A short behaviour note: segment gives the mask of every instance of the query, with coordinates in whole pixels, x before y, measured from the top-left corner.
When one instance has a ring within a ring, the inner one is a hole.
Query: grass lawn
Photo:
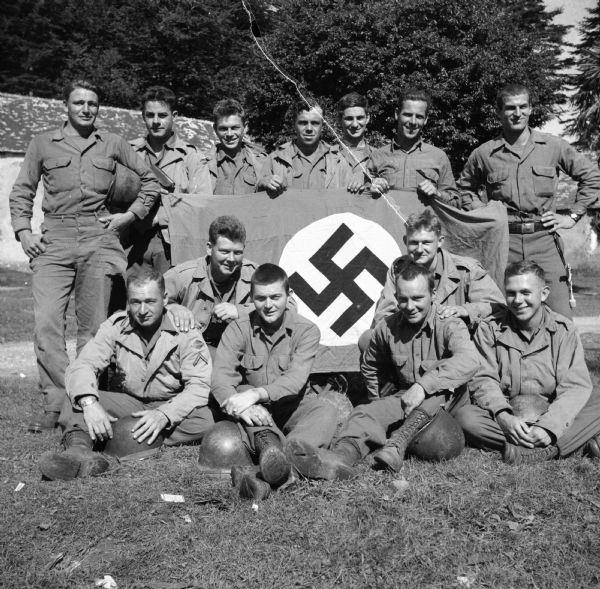
[[[0,588],[93,588],[95,579],[111,574],[120,588],[142,589],[311,587],[370,588],[404,587],[449,588],[583,588],[600,586],[600,463],[579,456],[527,468],[506,466],[494,455],[469,449],[453,462],[438,464],[408,461],[403,472],[408,488],[393,486],[400,479],[361,467],[360,477],[352,481],[325,483],[303,482],[288,491],[276,494],[253,510],[251,504],[236,497],[227,480],[206,477],[196,467],[197,448],[170,449],[147,461],[122,465],[108,475],[66,483],[41,481],[36,462],[41,453],[56,446],[59,433],[24,434],[32,404],[37,398],[35,373],[4,373],[0,378],[3,409],[0,413]],[[31,339],[32,323],[28,285],[12,284],[24,278],[14,275],[0,286],[3,314],[13,301],[12,314],[2,316],[2,336],[7,342]],[[583,342],[596,385],[600,384],[600,336],[587,335]],[[186,503],[164,503],[160,493],[182,494]]]

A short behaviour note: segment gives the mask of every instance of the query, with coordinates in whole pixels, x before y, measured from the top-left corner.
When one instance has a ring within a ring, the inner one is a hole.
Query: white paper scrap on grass
[[[162,501],[167,502],[180,503],[184,503],[185,501],[183,495],[171,494],[161,494],[160,496]]]

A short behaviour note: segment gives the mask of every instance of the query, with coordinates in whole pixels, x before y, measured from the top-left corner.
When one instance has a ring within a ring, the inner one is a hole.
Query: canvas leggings
[[[94,336],[100,324],[107,316],[111,282],[110,277],[124,271],[125,258],[116,233],[108,231],[95,214],[86,215],[46,216],[42,228],[46,252],[31,260],[35,328],[34,333],[34,344],[45,411],[60,412],[65,398],[65,371],[69,361],[65,342],[66,314],[70,296],[74,292],[77,327],[77,353]]]

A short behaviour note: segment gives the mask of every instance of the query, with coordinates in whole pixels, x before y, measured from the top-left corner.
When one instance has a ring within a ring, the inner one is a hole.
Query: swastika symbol
[[[331,325],[331,329],[340,337],[359,320],[374,302],[354,281],[360,273],[366,270],[383,286],[387,271],[386,265],[369,249],[365,247],[342,269],[331,260],[353,236],[354,232],[343,222],[323,245],[309,260],[330,282],[319,295],[301,275],[295,272],[290,276],[290,285],[298,296],[311,310],[315,315],[320,316],[333,302],[340,294],[344,294],[353,304]]]

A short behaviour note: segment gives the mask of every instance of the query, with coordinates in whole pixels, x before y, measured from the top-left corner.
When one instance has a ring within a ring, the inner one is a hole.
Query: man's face
[[[531,273],[509,277],[505,282],[505,292],[508,309],[512,313],[519,323],[526,327],[537,320],[542,314],[542,304],[547,298],[549,294],[549,288],[537,276]]]
[[[419,100],[406,100],[399,109],[396,110],[397,130],[398,139],[402,142],[409,143],[416,143],[420,137],[423,128],[427,121],[427,103]]]
[[[162,320],[164,307],[166,303],[166,295],[162,293],[156,280],[137,285],[130,285],[127,292],[128,308],[131,321],[143,330],[148,331],[158,327]]]
[[[297,115],[295,123],[296,143],[301,147],[315,147],[321,138],[323,122],[322,113],[321,109],[313,109],[310,111],[302,111]]]
[[[243,242],[234,242],[223,236],[218,236],[215,244],[208,243],[207,252],[210,259],[210,267],[213,278],[220,282],[228,279],[241,267],[245,246]]]
[[[229,151],[235,151],[241,146],[245,131],[245,126],[241,117],[237,115],[231,115],[231,116],[219,118],[214,125],[214,129],[217,136],[223,147]]]
[[[174,118],[177,113],[172,111],[170,107],[167,103],[158,101],[149,101],[145,103],[142,115],[149,135],[156,139],[165,141],[172,135],[174,126]]]
[[[363,107],[351,107],[344,110],[341,117],[341,124],[343,137],[346,141],[356,143],[361,141],[366,131],[370,118]]]
[[[411,280],[398,279],[396,285],[396,295],[399,309],[407,321],[412,324],[420,324],[425,320],[430,310],[432,302],[432,294],[429,289],[428,280],[423,276],[419,276]]]
[[[71,126],[75,129],[87,130],[93,127],[99,110],[99,102],[97,94],[93,91],[81,88],[76,88],[71,93],[67,101],[67,110],[68,120]]]
[[[429,269],[434,270],[437,260],[437,253],[443,241],[443,236],[438,236],[436,232],[423,229],[418,229],[415,231],[407,234],[405,238],[405,243],[407,247],[407,252],[413,262]]]
[[[267,326],[276,329],[281,325],[289,296],[284,287],[283,282],[279,281],[268,285],[254,285],[252,289],[252,300],[258,315],[263,323]]]
[[[520,133],[528,127],[531,110],[530,98],[527,93],[517,95],[504,97],[504,103],[502,109],[496,111],[502,125],[503,131],[510,134]]]

